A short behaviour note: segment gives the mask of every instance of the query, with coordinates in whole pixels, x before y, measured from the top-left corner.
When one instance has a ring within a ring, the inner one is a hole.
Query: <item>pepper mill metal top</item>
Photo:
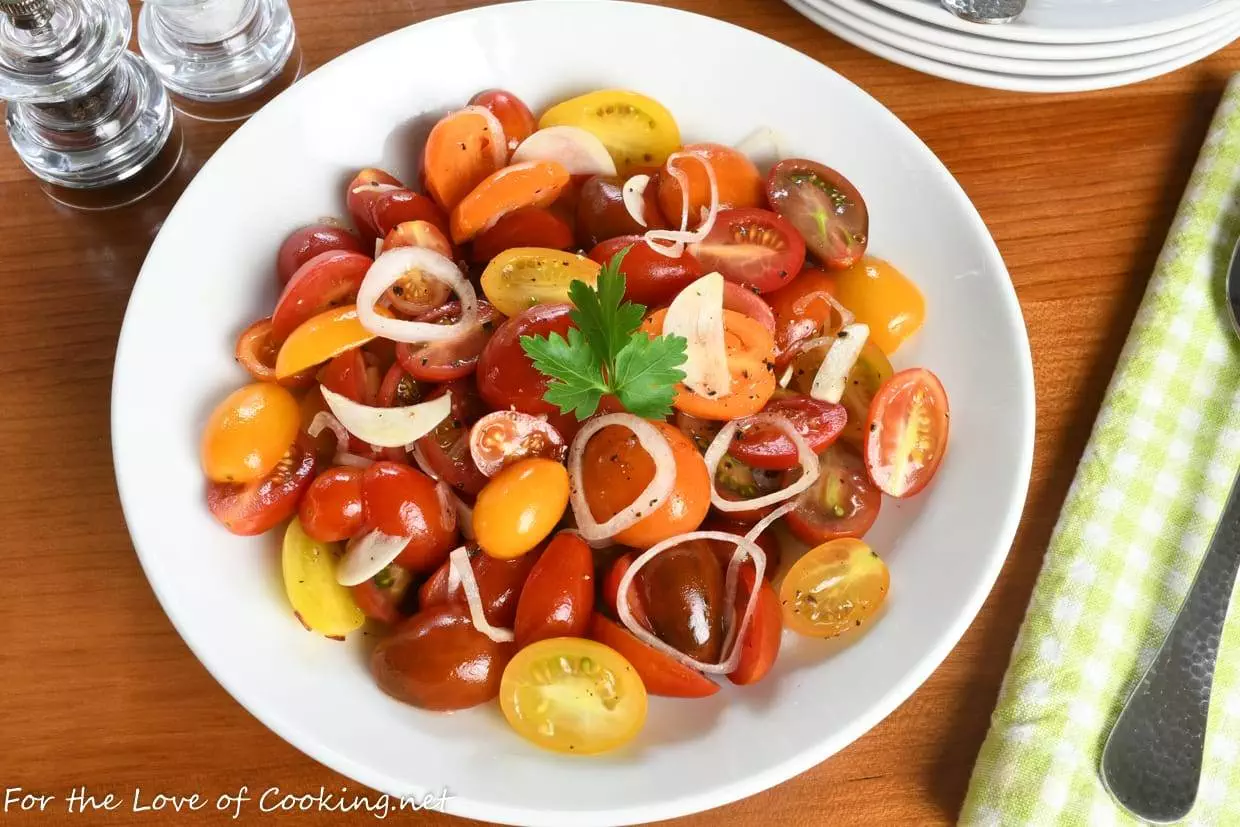
[[[126,0],[0,0],[0,97],[8,100],[6,127],[17,154],[55,200],[80,208],[105,208],[127,203],[149,192],[170,174],[179,159],[181,145],[168,97],[154,72],[140,57],[125,50],[133,25]]]
[[[0,21],[0,97],[19,102],[51,102],[71,98],[86,92],[111,72],[124,51],[131,32],[131,21],[127,6],[111,0],[0,0],[0,10],[5,16]]]

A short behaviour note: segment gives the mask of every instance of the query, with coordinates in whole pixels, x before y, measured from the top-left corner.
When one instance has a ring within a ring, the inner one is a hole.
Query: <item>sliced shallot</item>
[[[705,453],[704,458],[711,480],[711,503],[722,512],[748,511],[782,502],[795,496],[810,487],[819,476],[819,462],[808,443],[787,417],[771,413],[760,413],[751,416],[731,421],[722,428]],[[718,493],[716,480],[718,470],[739,428],[760,424],[765,424],[781,431],[790,439],[797,449],[802,475],[786,488],[759,497],[743,500],[728,500]]]
[[[456,264],[446,257],[427,248],[415,247],[401,247],[387,250],[378,256],[367,272],[360,286],[357,299],[358,319],[365,329],[379,336],[399,342],[412,343],[426,343],[453,340],[472,330],[478,318],[478,302],[475,289]],[[459,299],[461,308],[460,318],[453,324],[444,325],[435,323],[410,321],[381,315],[375,311],[388,289],[402,280],[410,270],[420,270],[424,276],[436,279],[449,286]]]
[[[841,327],[851,324],[855,321],[855,315],[835,298],[831,293],[825,290],[816,290],[807,293],[794,302],[792,306],[793,313],[803,313],[814,302],[820,300],[827,302],[840,316],[841,322]]]
[[[380,408],[360,404],[325,387],[321,387],[322,394],[331,411],[350,434],[380,448],[393,448],[406,446],[434,430],[451,413],[451,392],[446,392],[441,396],[416,405],[394,408]]]
[[[588,541],[595,541],[609,538],[639,522],[643,517],[660,508],[672,493],[676,477],[676,464],[672,449],[665,436],[649,422],[632,414],[617,413],[597,417],[588,421],[578,432],[571,445],[568,460],[568,469],[570,481],[570,500],[577,527],[582,537]],[[640,445],[653,459],[656,471],[650,483],[630,504],[602,524],[594,518],[585,496],[583,476],[583,463],[586,446],[592,436],[605,428],[613,425],[626,428],[636,436]]]
[[[725,639],[723,645],[724,658],[718,663],[713,664],[700,662],[671,646],[636,621],[629,603],[630,588],[637,573],[657,555],[669,549],[694,540],[720,541],[733,544],[736,548],[728,567],[725,582],[724,606],[734,606],[739,586],[739,569],[747,557],[753,559],[756,574],[755,583],[760,585],[766,569],[766,555],[756,543],[744,537],[720,531],[695,531],[673,537],[655,545],[637,557],[620,579],[617,596],[617,614],[627,630],[649,646],[688,667],[705,673],[729,674],[737,668],[742,650],[740,643],[751,622],[756,606],[759,589],[755,588],[750,594],[739,627],[734,621],[734,612],[724,611]]]
[[[754,524],[745,535],[746,539],[755,542],[771,524],[780,518],[791,512],[796,510],[798,506],[798,502],[789,502],[778,507]]]
[[[346,450],[349,440],[349,433],[343,424],[331,413],[327,411],[320,411],[314,417],[307,428],[308,435],[313,438],[318,436],[325,430],[331,429],[336,439],[338,450]]]
[[[370,193],[380,193],[394,191],[403,189],[405,188],[397,185],[377,182],[369,182],[358,185],[351,190],[351,194]]]
[[[491,625],[486,619],[480,591],[468,555],[467,547],[463,546],[454,550],[449,556],[450,565],[449,580],[449,592],[452,592],[451,575],[454,570],[464,592],[473,624],[478,631],[497,643],[511,642],[515,639],[512,630],[497,628]]]
[[[473,526],[473,508],[464,501],[455,491],[449,490],[456,512],[457,523],[465,539],[472,541],[476,538]]]
[[[681,368],[685,374],[684,385],[699,396],[712,399],[725,396],[731,392],[731,381],[724,335],[723,308],[724,280],[722,275],[716,272],[703,276],[680,291],[668,307],[662,330],[663,335],[677,335],[687,339],[686,360]]]
[[[706,239],[713,228],[720,210],[718,181],[712,164],[706,159],[700,156],[677,151],[667,158],[665,169],[680,185],[682,192],[682,206],[681,225],[679,230],[649,230],[645,235],[646,243],[655,251],[667,257],[678,258],[682,255],[687,244],[698,243]],[[674,164],[682,159],[692,159],[701,163],[706,172],[711,193],[710,206],[696,231],[688,231],[690,196],[689,177]]]
[[[631,217],[642,227],[647,227],[648,223],[645,217],[646,204],[644,196],[652,178],[648,175],[642,174],[629,178],[624,184],[622,190],[623,203]]]
[[[735,149],[749,157],[762,173],[766,173],[777,163],[789,157],[783,138],[780,134],[771,128],[765,126],[758,128],[735,145]]]
[[[416,442],[406,445],[406,449],[412,456],[416,464],[420,470],[432,479],[438,481],[441,477],[433,468],[428,461],[423,451],[419,442],[415,441]]]
[[[617,171],[614,162],[602,141],[592,133],[579,127],[565,126],[548,127],[536,131],[520,144],[511,156],[510,164],[534,161],[555,161],[564,166],[571,175],[592,175],[615,176]]]
[[[312,437],[316,437],[326,430],[331,430],[336,440],[336,452],[331,462],[336,465],[365,469],[374,463],[372,459],[354,454],[348,451],[350,435],[348,431],[342,423],[328,411],[321,411],[315,415],[307,429],[307,434]]]
[[[356,586],[375,576],[394,561],[413,538],[388,535],[375,529],[350,541],[345,554],[337,568],[337,581],[344,586]]]
[[[839,403],[847,384],[847,378],[860,355],[870,334],[867,324],[855,323],[845,326],[834,339],[821,364],[813,380],[809,394],[812,398],[833,403]]]

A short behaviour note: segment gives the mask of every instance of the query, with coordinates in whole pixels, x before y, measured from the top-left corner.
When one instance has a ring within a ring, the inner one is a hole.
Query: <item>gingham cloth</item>
[[[1052,539],[973,775],[961,819],[962,825],[1104,825],[1140,823],[1116,806],[1101,785],[1096,771],[1110,726],[1164,638],[1193,579],[1240,464],[1240,346],[1231,329],[1223,296],[1223,280],[1240,225],[1240,79],[1237,75],[1227,89],[1122,354]],[[1240,825],[1240,623],[1235,610],[1225,628],[1215,681],[1197,806],[1184,824]]]

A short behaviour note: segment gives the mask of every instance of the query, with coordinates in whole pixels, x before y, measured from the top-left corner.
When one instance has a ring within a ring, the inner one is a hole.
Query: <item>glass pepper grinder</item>
[[[113,208],[139,199],[164,181],[176,167],[181,151],[181,135],[175,126],[172,107],[158,77],[141,58],[125,49],[131,30],[131,16],[125,0],[0,0],[0,98],[7,100],[6,126],[15,151],[53,199],[72,207],[87,209]]]
[[[287,0],[145,0],[139,15],[139,47],[173,97],[174,105],[185,114],[205,120],[222,121],[244,119],[297,79],[301,69],[301,57]]]

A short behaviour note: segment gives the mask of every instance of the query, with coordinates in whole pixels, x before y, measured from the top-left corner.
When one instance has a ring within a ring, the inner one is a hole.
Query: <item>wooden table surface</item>
[[[293,749],[249,715],[202,668],[166,620],[139,567],[117,503],[109,441],[109,395],[115,345],[129,292],[152,238],[186,182],[232,129],[184,119],[188,154],[176,178],[140,205],[101,215],[76,214],[46,200],[6,143],[0,150],[0,462],[0,777],[0,785],[57,796],[43,817],[0,815],[6,823],[62,823],[64,797],[77,785],[131,799],[134,790],[215,796],[241,787],[310,791],[353,784]],[[763,794],[678,823],[686,825],[944,823],[954,821],[1054,522],[1140,297],[1227,76],[1240,68],[1240,44],[1175,74],[1115,91],[1036,97],[971,88],[915,73],[860,51],[811,25],[777,0],[675,0],[666,4],[722,18],[775,38],[827,64],[875,96],[920,135],[947,165],[979,208],[1010,268],[1032,340],[1038,396],[1037,445],[1029,499],[1017,540],[991,597],[962,641],[923,687],[874,730],[824,764]],[[462,0],[292,0],[294,15],[309,69],[392,29],[477,4]],[[127,805],[109,815],[75,816],[66,822],[122,824],[137,820]],[[336,824],[339,816],[309,813],[301,824]],[[195,823],[224,818],[208,810],[173,822]],[[409,817],[428,824],[461,824],[442,815]]]

